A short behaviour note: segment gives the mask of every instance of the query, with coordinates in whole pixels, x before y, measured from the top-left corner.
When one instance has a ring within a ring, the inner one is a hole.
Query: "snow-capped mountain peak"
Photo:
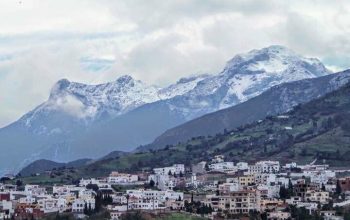
[[[228,61],[223,71],[218,74],[208,75],[209,74],[196,75],[180,79],[175,83],[163,88],[146,84],[128,75],[124,75],[111,82],[97,85],[89,85],[70,81],[66,79],[59,80],[52,88],[48,101],[44,103],[23,117],[27,126],[33,122],[37,116],[43,115],[47,116],[53,112],[61,112],[86,123],[104,118],[113,118],[130,111],[145,104],[167,99],[171,109],[183,113],[185,118],[190,119],[204,114],[235,105],[258,95],[271,87],[282,83],[326,75],[330,73],[318,59],[304,57],[283,46],[274,45],[258,50],[253,50],[243,54],[238,54]]]
[[[228,61],[223,72],[222,73],[224,74],[230,71],[235,73],[235,72],[248,74],[267,73],[278,76],[283,74],[287,72],[302,72],[308,74],[309,78],[324,75],[324,73],[330,73],[317,58],[306,58],[283,46],[275,45],[269,47],[263,48],[259,50],[253,50],[247,53],[243,54],[239,54],[234,57]],[[293,80],[298,80],[303,78],[303,76],[293,76],[296,78]],[[240,69],[240,72],[236,71]]]
[[[180,108],[176,107],[177,111],[189,112],[190,118],[194,115],[203,114],[232,106],[245,101],[260,94],[273,86],[283,83],[326,75],[330,73],[318,59],[312,58],[306,58],[283,46],[275,45],[257,50],[253,50],[246,53],[237,55],[227,62],[223,71],[216,75],[208,76],[196,83],[194,88],[184,95],[187,101],[181,105],[187,106],[187,109],[183,107]]]

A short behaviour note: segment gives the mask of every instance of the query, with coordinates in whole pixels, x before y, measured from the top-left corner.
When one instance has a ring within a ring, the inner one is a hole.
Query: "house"
[[[30,195],[38,196],[43,195],[47,194],[46,193],[46,189],[43,187],[39,187],[39,185],[28,185],[30,184],[26,185],[25,186],[24,192]]]
[[[260,211],[260,192],[257,190],[242,190],[240,191],[232,192],[228,195],[207,195],[204,204],[209,205],[216,211],[222,210],[226,210],[228,212],[232,214],[246,214],[252,211]]]
[[[277,161],[260,161],[256,163],[254,164],[256,165],[250,165],[248,169],[248,172],[252,174],[257,173],[278,173],[280,170],[280,163]]]
[[[224,183],[219,185],[218,188],[220,194],[230,194],[228,193],[241,190],[244,188],[237,182],[234,182],[230,183]]]
[[[165,206],[162,207],[158,204],[160,203],[159,200],[155,199],[147,199],[132,197],[129,198],[128,209],[131,210],[155,210],[163,208],[164,210]]]
[[[235,167],[233,162],[221,162],[217,163],[214,163],[209,165],[209,169],[212,171],[222,172],[229,173],[235,172],[237,171],[237,167]]]
[[[162,202],[166,201],[167,200],[183,200],[183,196],[184,196],[182,192],[177,192],[169,190],[165,191],[149,190],[127,190],[126,193],[130,197],[140,198],[150,200],[158,200]]]
[[[304,179],[299,179],[295,185],[293,186],[294,194],[295,192],[296,196],[299,196],[303,198],[304,198],[306,192],[309,191],[315,190],[319,190],[320,188],[319,184],[309,183]]]
[[[184,164],[174,164],[173,166],[160,168],[154,168],[153,170],[155,174],[166,175],[170,174],[172,175],[176,174],[177,175],[183,174],[185,173],[185,169]]]
[[[239,162],[236,164],[237,170],[243,171],[244,170],[248,170],[249,168],[249,167],[248,163],[244,162]]]
[[[14,214],[14,210],[13,205],[11,201],[3,200],[1,201],[0,202],[0,216],[2,216],[2,218],[0,218],[1,219],[8,219]]]
[[[259,184],[257,187],[257,189],[261,192],[261,196],[265,198],[279,198],[280,186],[280,185],[271,184],[267,185],[263,184]]]
[[[45,213],[50,213],[57,212],[59,211],[58,204],[58,199],[49,198],[50,197],[46,198],[40,199],[37,201],[41,211],[43,211]]]
[[[329,192],[322,191],[316,190],[308,190],[305,194],[304,199],[305,201],[318,202],[322,204],[324,204],[328,203],[329,199]]]
[[[116,172],[112,172],[107,179],[107,182],[110,184],[123,184],[134,183],[138,181],[139,177],[137,175],[122,173]]]
[[[258,184],[262,184],[269,185],[276,182],[276,174],[268,173],[256,173],[255,175],[254,173],[255,183]]]
[[[84,211],[85,205],[85,201],[82,199],[76,199],[72,204],[72,212],[77,213],[83,213]]]
[[[244,175],[246,176],[242,176],[238,177],[239,184],[242,186],[247,186],[255,184],[255,176],[253,175]]]

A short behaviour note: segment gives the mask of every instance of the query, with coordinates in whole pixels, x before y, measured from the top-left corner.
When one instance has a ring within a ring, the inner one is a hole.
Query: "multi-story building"
[[[183,200],[183,194],[182,192],[168,191],[147,190],[146,190],[127,190],[126,194],[130,197],[138,198],[142,199],[151,200],[158,200],[161,202],[163,202],[167,200]]]
[[[226,195],[208,195],[204,203],[211,206],[214,210],[219,211],[227,211],[232,214],[246,214],[250,212],[251,211],[260,211],[260,192],[257,190],[240,190],[242,191],[231,192],[230,194]]]
[[[238,181],[241,186],[247,186],[254,185],[255,183],[255,176],[253,175],[244,175],[246,176],[242,176],[238,177]]]
[[[172,174],[172,175],[174,174],[178,175],[183,174],[185,173],[185,169],[184,164],[174,164],[173,166],[160,168],[154,168],[153,170],[155,174],[165,175]]]
[[[306,182],[306,180],[305,179],[301,179],[297,181],[296,184],[295,183],[293,187],[294,193],[295,195],[300,197],[304,198],[307,191],[312,191],[319,190],[320,188],[318,184],[310,183]]]
[[[25,187],[24,191],[28,194],[38,196],[47,194],[46,193],[46,189],[43,187],[38,186],[40,185],[31,185],[27,184],[29,185],[25,185]]]
[[[240,170],[248,170],[249,168],[249,166],[247,162],[238,162],[236,165],[237,169]]]
[[[329,199],[329,192],[321,191],[317,190],[310,190],[305,193],[304,200],[310,202],[318,202],[322,204],[324,204],[328,203]]]
[[[112,172],[107,179],[107,182],[110,184],[120,184],[133,183],[137,182],[139,178],[138,177],[137,175],[122,173],[116,172]]]
[[[233,162],[222,162],[218,163],[214,163],[209,165],[209,168],[211,171],[224,172],[226,173],[235,172],[237,171],[237,167],[235,167]]]
[[[278,173],[280,170],[280,163],[277,161],[259,161],[254,165],[250,165],[248,169],[249,173]]]
[[[243,188],[239,183],[235,182],[231,183],[224,183],[219,185],[218,188],[220,194],[229,194],[231,192],[242,190]]]

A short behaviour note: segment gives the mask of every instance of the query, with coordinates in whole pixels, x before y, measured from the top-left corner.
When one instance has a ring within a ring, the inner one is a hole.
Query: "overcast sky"
[[[114,80],[126,73],[149,84],[166,85],[181,77],[199,73],[216,73],[222,69],[226,61],[238,53],[275,44],[284,45],[301,54],[321,59],[332,70],[341,70],[350,67],[350,0],[339,1],[319,0],[315,1],[233,0],[171,0],[146,1],[128,0],[121,1],[91,0],[0,0],[0,127],[5,126],[47,99],[51,86],[59,79],[66,78],[72,81],[96,84]]]

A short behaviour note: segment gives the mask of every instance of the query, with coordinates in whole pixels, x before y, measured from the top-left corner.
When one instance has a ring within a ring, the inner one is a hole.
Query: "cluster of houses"
[[[187,211],[186,207],[196,203],[206,207],[210,207],[210,213],[204,213],[212,219],[216,216],[241,215],[252,213],[265,213],[267,219],[291,219],[291,213],[287,207],[305,208],[310,214],[317,213],[327,219],[343,219],[343,216],[337,216],[333,208],[350,206],[350,178],[336,178],[338,171],[330,169],[327,165],[317,165],[313,164],[299,165],[292,163],[281,166],[278,161],[261,161],[251,164],[244,162],[234,163],[225,161],[223,156],[218,155],[208,162],[204,161],[186,168],[183,164],[175,164],[168,167],[156,168],[150,173],[141,173],[133,174],[113,172],[107,177],[99,178],[81,179],[79,185],[55,185],[48,189],[37,185],[25,185],[20,191],[16,185],[0,184],[0,219],[12,218],[19,219],[33,218],[38,219],[49,213],[71,212],[78,216],[84,216],[87,209],[94,210],[97,205],[97,194],[109,195],[110,201],[104,205],[111,215],[111,219],[120,219],[121,215],[132,210],[140,210],[154,212],[162,210],[177,211]],[[342,196],[334,200],[334,195],[338,195],[340,190]],[[322,208],[330,204],[327,209]]]
[[[6,184],[8,185],[0,185],[0,219],[9,219],[13,218],[18,219],[41,219],[45,214],[70,211],[78,213],[82,213],[86,203],[93,209],[95,208],[95,197],[96,193],[92,190],[82,186],[67,185],[63,186],[52,186],[52,192],[49,193],[46,188],[35,185],[25,185],[23,190],[18,190],[16,185]]]

